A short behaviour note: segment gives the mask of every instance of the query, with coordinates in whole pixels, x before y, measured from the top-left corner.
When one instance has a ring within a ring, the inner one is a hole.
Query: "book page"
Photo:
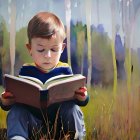
[[[17,81],[18,81],[32,85],[40,89],[41,91],[42,87],[43,84],[40,82],[39,83],[34,81],[35,80],[31,80],[27,78],[24,78],[20,77],[7,74],[4,75],[6,80],[7,79],[9,78]],[[6,78],[6,77],[7,77],[8,78]],[[13,82],[14,82],[14,81],[13,80]]]
[[[80,74],[76,74],[74,75],[69,76],[71,75],[67,76],[63,77],[65,76],[61,77],[60,77],[56,79],[50,80],[45,84],[43,86],[44,89],[48,89],[56,85],[63,84],[64,83],[73,81],[82,79],[85,77]]]
[[[40,84],[41,85],[44,83],[38,79],[34,77],[26,76],[19,75],[19,77],[26,79],[28,79],[35,82]],[[61,75],[58,75],[48,79],[44,84],[48,83],[48,82],[56,79],[60,79],[60,78],[73,76],[73,74],[67,75],[63,75],[65,74]]]
[[[30,80],[35,82],[41,85],[44,83],[38,79],[34,77],[29,76],[25,76],[19,75],[20,78],[22,78]]]
[[[62,74],[60,75],[58,75],[51,78],[47,80],[44,84],[46,84],[50,82],[51,81],[64,78],[67,77],[72,77],[74,75],[72,74],[66,75]]]
[[[64,80],[58,81],[60,82],[56,84],[58,85],[54,85],[54,83],[50,84],[51,85],[47,87],[49,88],[48,90],[48,105],[58,102],[67,101],[67,100],[71,100],[75,99],[75,91],[81,87],[85,86],[86,78],[84,76],[80,75],[75,75],[75,77],[73,76],[74,77],[70,77]]]

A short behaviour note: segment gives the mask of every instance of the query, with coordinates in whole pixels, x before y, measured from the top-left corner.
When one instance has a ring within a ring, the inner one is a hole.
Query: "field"
[[[89,91],[90,95],[90,100],[89,104],[85,107],[82,108],[82,109],[84,113],[86,126],[87,134],[86,139],[89,140],[136,140],[140,138],[140,108],[140,99],[139,86],[135,85],[132,89],[130,93],[128,93],[127,88],[122,83],[117,89],[117,93],[115,96],[112,92],[112,88],[108,87],[108,88],[95,87],[90,90],[92,91]],[[0,114],[1,118],[0,125],[1,128],[6,128],[5,120],[6,116],[6,113],[1,110],[0,109]]]
[[[85,115],[85,119],[87,130],[87,140],[136,140],[140,138],[140,132],[139,134],[140,126],[139,127],[140,119],[140,96],[139,89],[138,87],[130,93],[127,92],[124,88],[125,87],[120,87],[120,89],[118,89],[117,95],[114,97],[110,89],[104,89],[104,90],[99,88],[95,89],[91,92],[92,94],[90,102],[87,107],[83,109]]]
[[[4,112],[0,107],[0,140],[6,140],[6,135],[5,131],[6,125],[6,112]],[[3,89],[4,88],[0,87],[0,93],[2,93]]]

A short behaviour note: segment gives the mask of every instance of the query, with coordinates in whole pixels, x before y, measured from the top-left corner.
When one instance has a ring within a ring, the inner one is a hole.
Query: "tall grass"
[[[4,112],[0,107],[0,140],[6,140],[6,128],[5,130],[6,126],[6,112]],[[0,85],[0,93],[2,93],[3,89]]]
[[[4,112],[0,107],[0,121],[1,119],[0,124],[0,128],[5,128],[6,126],[6,112]],[[0,85],[0,93],[2,93],[3,89]]]
[[[135,140],[140,138],[140,88],[138,84],[132,85],[131,93],[128,93],[127,86],[127,84],[118,84],[117,93],[114,99],[113,90],[111,87],[105,88],[95,87],[90,90],[92,91],[89,91],[90,95],[90,100],[89,104],[85,107],[82,107],[85,119],[87,134],[86,139],[89,140]],[[6,116],[6,113],[1,110],[0,111],[0,116],[2,121],[0,121],[0,127],[2,128],[6,128],[5,120]]]
[[[135,140],[140,138],[140,109],[140,97],[139,88],[136,84],[133,88],[129,94],[127,91],[127,86],[123,85],[119,85],[117,92],[117,94],[114,99],[114,97],[112,91],[114,91],[110,88],[105,89],[97,87],[95,87],[91,90],[90,95],[91,93],[91,99],[87,107],[83,108],[82,109],[84,113],[87,131],[87,140]]]

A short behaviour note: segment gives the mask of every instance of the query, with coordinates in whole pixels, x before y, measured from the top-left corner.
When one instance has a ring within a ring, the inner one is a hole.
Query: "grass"
[[[139,139],[140,137],[140,108],[140,90],[139,86],[135,85],[136,86],[132,88],[131,93],[128,93],[127,88],[123,85],[124,86],[119,85],[117,92],[117,94],[114,98],[111,88],[105,88],[107,89],[100,88],[98,87],[91,90],[90,95],[91,93],[91,98],[90,102],[87,107],[86,107],[82,109],[84,113],[87,131],[87,140],[132,140]]]
[[[85,107],[82,107],[83,113],[84,113],[86,126],[87,134],[86,139],[89,140],[132,140],[139,139],[140,137],[140,88],[137,84],[133,85],[130,93],[129,94],[126,87],[124,83],[123,86],[119,85],[117,89],[117,93],[115,97],[114,98],[112,88],[105,88],[95,87],[91,89],[90,94],[90,100],[89,104]],[[0,125],[1,128],[6,128],[5,119],[6,117],[6,113],[1,110],[0,109],[0,114],[1,118]]]
[[[6,114],[8,113],[4,112],[0,107],[0,119],[1,117],[0,121],[1,119],[0,124],[0,140],[6,140]],[[3,89],[0,85],[0,93],[2,93]]]
[[[0,107],[0,112],[1,120],[3,121],[0,121],[0,128],[6,128],[6,112],[4,112]],[[1,85],[0,88],[0,93],[2,93],[3,89]]]

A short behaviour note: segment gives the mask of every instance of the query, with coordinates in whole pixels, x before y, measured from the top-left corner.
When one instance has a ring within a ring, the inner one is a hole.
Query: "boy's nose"
[[[49,49],[48,51],[45,52],[45,57],[51,57],[51,53]]]

